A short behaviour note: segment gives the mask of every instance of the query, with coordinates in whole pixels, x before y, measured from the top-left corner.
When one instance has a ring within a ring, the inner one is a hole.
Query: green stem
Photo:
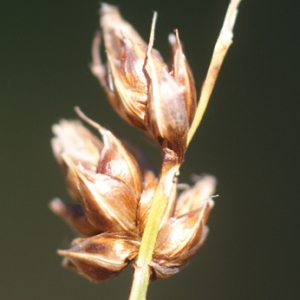
[[[137,261],[136,260],[134,275],[129,300],[145,300],[150,277],[150,269],[149,265],[151,262],[158,233],[168,202],[169,190],[171,190],[167,187],[173,185],[173,179],[180,165],[173,166],[171,169],[169,163],[163,163],[158,185],[153,198],[142,239]]]

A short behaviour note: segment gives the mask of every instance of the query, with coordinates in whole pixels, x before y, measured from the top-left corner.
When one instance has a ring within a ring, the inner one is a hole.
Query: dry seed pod
[[[99,54],[100,34],[95,35],[93,47],[93,61],[91,68],[93,74],[97,77],[107,93],[111,103],[120,116],[132,125],[146,131],[161,144],[175,151],[182,161],[186,146],[187,133],[194,116],[196,104],[196,94],[192,75],[182,49],[177,31],[176,38],[171,35],[170,39],[173,55],[173,64],[171,69],[168,68],[157,51],[152,48],[154,34],[152,30],[149,46],[147,45],[129,23],[123,20],[116,7],[103,3],[101,7],[101,25],[108,61],[106,66],[102,64]]]
[[[171,218],[167,224],[160,230],[156,243],[155,250],[151,264],[153,272],[152,279],[161,278],[166,278],[173,274],[178,272],[180,268],[186,265],[199,248],[203,242],[206,234],[203,230],[204,226],[203,221],[199,220],[200,211],[198,210],[181,216],[177,218]]]
[[[200,178],[198,182],[195,186],[183,192],[179,199],[181,200],[177,204],[176,211],[174,217],[170,218],[166,224],[159,231],[151,264],[152,270],[152,280],[159,278],[166,278],[178,272],[180,268],[187,264],[200,247],[204,241],[209,229],[205,226],[210,212],[214,204],[213,200],[210,197],[215,187],[215,179],[211,176],[205,176],[204,178]]]
[[[64,266],[68,267],[87,277],[92,281],[97,282],[102,282],[116,276],[125,268],[129,261],[133,259],[137,255],[139,244],[140,243],[129,238],[118,234],[112,234],[104,233],[88,238],[75,240],[70,250],[59,250],[58,253],[66,258],[63,262]]]
[[[56,137],[52,139],[52,143],[55,155],[63,167],[65,171],[69,188],[71,195],[75,195],[77,199],[82,206],[86,217],[90,224],[100,232],[126,232],[132,235],[136,235],[137,231],[136,226],[136,215],[137,205],[142,188],[142,179],[138,165],[132,156],[126,149],[119,140],[114,137],[110,132],[98,125],[97,126],[103,138],[103,144],[77,121],[68,121],[64,120],[53,127]]]
[[[149,56],[148,61],[150,66],[147,69],[150,77],[149,90],[149,96],[146,114],[145,117],[145,122],[148,133],[164,147],[166,147],[174,151],[177,155],[180,161],[182,161],[186,149],[187,135],[189,129],[188,118],[185,107],[184,96],[184,88],[178,85],[167,71],[166,67],[156,70],[153,63],[150,64],[151,59]]]
[[[78,121],[72,121],[62,120],[60,123],[53,126],[53,132],[55,136],[52,140],[52,146],[55,156],[65,171],[70,188],[71,195],[78,193],[77,188],[76,176],[71,171],[65,161],[69,160],[76,165],[80,164],[85,170],[91,173],[101,173],[118,179],[129,185],[132,189],[141,192],[142,188],[142,179],[138,164],[130,153],[112,133],[97,124],[103,139],[103,143],[88,130]]]

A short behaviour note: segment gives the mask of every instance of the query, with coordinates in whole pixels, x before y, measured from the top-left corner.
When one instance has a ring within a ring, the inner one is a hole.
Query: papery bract
[[[95,282],[102,282],[118,275],[137,254],[139,245],[139,242],[129,239],[128,237],[117,234],[113,234],[103,233],[104,234],[97,235],[90,238],[79,239],[75,239],[70,250],[59,250],[58,254],[68,258],[64,262],[64,264]]]

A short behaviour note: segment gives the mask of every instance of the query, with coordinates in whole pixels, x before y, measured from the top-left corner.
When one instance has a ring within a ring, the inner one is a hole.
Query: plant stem
[[[226,13],[224,22],[215,46],[214,50],[207,74],[201,89],[200,97],[198,105],[193,122],[189,131],[188,136],[187,145],[189,144],[193,137],[202,119],[208,103],[222,64],[226,54],[232,42],[233,34],[233,29],[238,11],[237,8],[241,0],[231,0]]]
[[[162,168],[157,188],[154,195],[141,242],[138,258],[135,264],[135,268],[132,286],[129,300],[144,300],[146,296],[148,286],[150,277],[150,269],[149,264],[151,263],[157,236],[161,222],[168,203],[168,197],[171,191],[171,187],[173,186],[173,180],[175,175],[179,168],[179,165],[173,165],[170,168],[170,163],[163,162]]]

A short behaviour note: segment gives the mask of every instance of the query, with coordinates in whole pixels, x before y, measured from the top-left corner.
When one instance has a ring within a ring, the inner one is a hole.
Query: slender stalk
[[[158,233],[162,219],[168,203],[168,197],[171,191],[171,187],[173,186],[173,180],[175,175],[179,168],[179,165],[174,165],[171,169],[168,163],[163,163],[162,168],[157,189],[154,195],[152,203],[145,228],[141,242],[138,258],[135,264],[135,268],[131,292],[129,300],[144,300],[146,296],[148,286],[150,277],[150,270],[149,265],[151,262]]]
[[[207,74],[201,89],[200,97],[198,105],[193,122],[189,131],[188,136],[187,145],[189,144],[193,137],[202,119],[208,103],[222,64],[226,54],[232,42],[233,34],[233,29],[238,11],[237,8],[241,0],[231,0],[231,1],[228,7],[223,25],[216,43],[212,57]]]
[[[145,299],[149,282],[150,276],[150,272],[149,265],[151,261],[158,232],[160,223],[167,205],[167,201],[166,196],[161,193],[159,187],[157,191],[156,191],[148,218],[147,224],[145,228],[137,261],[136,260],[135,267],[134,278],[130,297],[129,300],[140,300]]]

